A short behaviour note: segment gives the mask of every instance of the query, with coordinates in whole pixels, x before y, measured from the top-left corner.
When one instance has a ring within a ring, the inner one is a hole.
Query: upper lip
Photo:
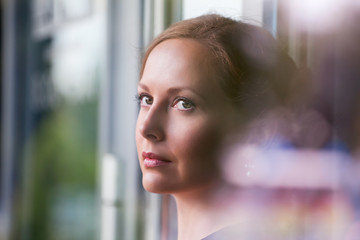
[[[142,152],[142,156],[145,160],[146,158],[150,159],[154,159],[162,161],[166,161],[170,162],[170,161],[154,153],[150,152]]]

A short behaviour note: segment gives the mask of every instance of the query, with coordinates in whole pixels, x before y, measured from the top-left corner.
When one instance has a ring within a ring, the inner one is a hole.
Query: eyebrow
[[[207,99],[204,96],[197,91],[192,88],[188,87],[172,87],[167,90],[167,93],[171,94],[175,94],[180,92],[183,91],[190,91],[194,93],[205,101]],[[140,82],[139,81],[138,86],[141,88],[147,91],[149,91],[149,87],[146,85]]]
[[[149,91],[149,88],[147,87],[148,86],[140,82],[138,82],[138,87],[140,87],[145,90],[148,91]]]

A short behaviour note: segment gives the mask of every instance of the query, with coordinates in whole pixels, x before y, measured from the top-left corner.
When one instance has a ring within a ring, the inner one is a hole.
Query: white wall
[[[239,20],[244,20],[252,23],[258,25],[262,25],[263,15],[263,4],[264,0],[208,0],[183,0],[183,18],[186,19],[209,13],[216,13]]]

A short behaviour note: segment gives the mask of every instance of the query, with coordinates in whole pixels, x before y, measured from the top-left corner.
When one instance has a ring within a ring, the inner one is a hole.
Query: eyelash
[[[176,97],[173,104],[171,105],[174,107],[181,101],[182,101],[186,104],[190,104],[190,108],[182,109],[177,108],[181,111],[190,111],[194,109],[195,107],[194,103],[190,100],[186,98],[182,97]]]
[[[151,99],[153,98],[149,95],[144,93],[142,93],[135,96],[135,97],[138,104],[139,105],[141,106],[141,103],[144,97],[147,97]]]
[[[190,107],[185,109],[179,109],[178,107],[176,108],[180,111],[191,111],[195,108],[195,104],[190,100],[186,98],[178,96],[177,98],[176,96],[171,106],[172,107],[176,107],[177,104],[181,101],[182,101],[186,104],[190,104]],[[144,97],[147,97],[152,100],[152,97],[150,95],[143,93],[142,93],[135,96],[136,100],[137,101],[139,106],[141,106],[141,103]],[[151,105],[150,103],[149,105]]]

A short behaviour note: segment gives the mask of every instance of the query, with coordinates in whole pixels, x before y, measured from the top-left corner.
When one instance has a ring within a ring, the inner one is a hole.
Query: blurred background
[[[0,240],[55,240],[176,239],[176,214],[172,197],[146,193],[141,186],[141,174],[138,167],[134,135],[137,112],[135,97],[141,59],[144,50],[151,40],[171,23],[206,13],[217,13],[267,28],[295,61],[299,69],[297,77],[293,79],[289,91],[289,106],[291,110],[277,109],[268,116],[268,125],[278,128],[270,152],[248,150],[246,156],[256,160],[263,174],[251,180],[239,178],[231,162],[226,172],[229,181],[236,185],[260,186],[267,190],[258,195],[272,203],[273,212],[266,215],[287,220],[288,226],[275,226],[284,232],[278,239],[360,239],[360,233],[360,106],[360,27],[360,2],[351,0],[130,0],[2,0],[1,5],[1,99],[0,226]]]

